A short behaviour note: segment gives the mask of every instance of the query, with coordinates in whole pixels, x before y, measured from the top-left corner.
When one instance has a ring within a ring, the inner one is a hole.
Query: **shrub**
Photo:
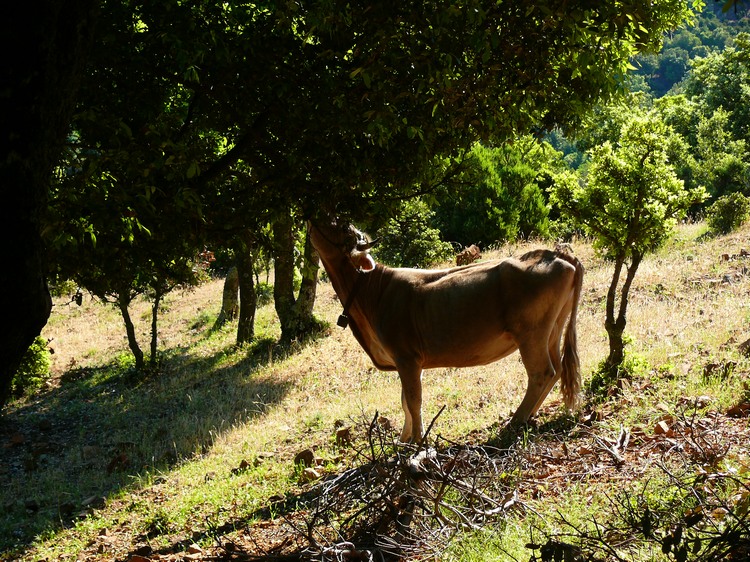
[[[71,280],[55,280],[49,284],[50,295],[57,298],[70,297],[78,294],[79,290],[75,282]],[[73,300],[74,297],[70,299]]]
[[[450,259],[453,254],[453,248],[450,244],[441,240],[439,231],[429,226],[433,214],[424,201],[417,199],[403,202],[397,215],[389,220],[376,234],[376,238],[381,238],[382,242],[372,251],[376,259],[392,266],[425,267]]]
[[[750,218],[750,200],[741,193],[737,192],[720,197],[707,209],[707,218],[710,228],[714,231],[721,234],[725,234],[737,229]]]
[[[532,137],[524,137],[514,143],[494,148],[475,146],[465,164],[465,169],[453,184],[447,185],[443,191],[438,193],[435,208],[435,224],[440,230],[442,238],[466,247],[473,243],[485,247],[495,243],[533,236],[549,236],[549,211],[544,190],[539,184],[549,180],[552,154],[557,152],[548,147],[547,156]]]
[[[11,389],[12,394],[16,397],[20,397],[26,394],[30,394],[39,389],[49,377],[50,358],[49,357],[50,353],[47,344],[47,340],[38,335],[24,355],[20,365],[12,380]]]
[[[259,282],[255,285],[257,300],[257,306],[263,306],[269,304],[273,301],[273,285],[269,283],[265,282]]]
[[[616,387],[619,379],[626,379],[630,380],[644,376],[648,371],[650,366],[647,360],[642,356],[636,353],[630,351],[625,354],[623,361],[618,365],[609,365],[606,359],[601,362],[593,373],[591,378],[586,387],[588,395],[596,400],[606,398]],[[629,336],[624,336],[626,345],[632,341]]]

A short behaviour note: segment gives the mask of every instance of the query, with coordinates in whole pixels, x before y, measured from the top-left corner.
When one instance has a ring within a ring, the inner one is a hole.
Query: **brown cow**
[[[421,371],[426,368],[475,366],[488,364],[519,350],[528,375],[526,395],[512,418],[511,423],[524,423],[535,413],[559,378],[566,406],[575,408],[581,383],[576,338],[576,314],[582,286],[583,267],[575,257],[547,250],[534,250],[520,257],[440,270],[391,268],[375,263],[368,251],[371,245],[363,234],[350,224],[333,221],[311,225],[311,238],[345,310],[342,319],[350,322],[353,334],[379,370],[398,370],[402,387],[402,404],[406,419],[400,440],[420,441],[423,434],[421,407],[422,397]]]

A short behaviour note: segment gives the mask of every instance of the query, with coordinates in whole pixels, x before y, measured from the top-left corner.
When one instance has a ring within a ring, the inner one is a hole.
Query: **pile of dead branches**
[[[481,528],[511,509],[521,507],[516,497],[522,458],[513,448],[503,449],[486,446],[466,446],[448,442],[441,438],[431,439],[428,431],[422,445],[394,444],[394,434],[376,416],[367,428],[365,443],[357,451],[359,466],[319,483],[313,491],[313,498],[306,507],[308,515],[304,526],[295,525],[297,532],[303,534],[309,545],[304,554],[307,559],[326,561],[353,560],[392,560],[412,556],[438,558],[458,531]]]

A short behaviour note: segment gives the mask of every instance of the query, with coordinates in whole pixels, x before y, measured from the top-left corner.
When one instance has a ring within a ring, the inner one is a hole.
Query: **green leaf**
[[[200,168],[198,163],[196,162],[192,162],[188,168],[186,174],[187,179],[191,179],[196,176],[200,173]]]
[[[120,121],[119,125],[121,130],[123,131],[128,138],[132,138],[132,131],[130,127],[124,122]]]
[[[185,71],[183,77],[185,81],[189,82],[200,83],[200,79],[196,65],[190,65]]]

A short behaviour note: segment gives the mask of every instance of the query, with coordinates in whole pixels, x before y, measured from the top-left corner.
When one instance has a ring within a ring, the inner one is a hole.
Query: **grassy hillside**
[[[115,309],[85,299],[82,307],[58,301],[43,335],[52,340],[54,378],[41,395],[11,405],[0,422],[0,560],[249,560],[261,555],[283,556],[311,542],[331,544],[348,539],[310,531],[315,513],[305,493],[317,484],[306,479],[355,473],[374,453],[370,423],[378,414],[377,439],[403,423],[397,374],[377,372],[349,333],[334,326],[341,308],[329,284],[320,284],[316,312],[333,326],[319,338],[283,349],[275,344],[280,333],[271,304],[258,311],[256,344],[241,348],[234,347],[234,324],[214,332],[211,327],[220,307],[221,280],[167,298],[161,324],[161,343],[166,352],[159,372],[145,376],[133,372],[120,319]],[[507,461],[495,482],[507,482],[509,494],[497,499],[502,507],[472,528],[455,513],[443,519],[443,529],[463,526],[441,558],[445,560],[547,560],[567,548],[613,560],[675,560],[678,546],[705,551],[708,540],[696,546],[702,529],[742,528],[747,542],[750,457],[748,413],[750,363],[739,348],[750,336],[748,301],[750,226],[726,237],[711,238],[700,224],[682,226],[668,246],[642,263],[633,287],[628,317],[630,376],[620,381],[607,396],[593,397],[573,417],[563,412],[556,389],[546,401],[534,429],[512,434],[503,429],[524,392],[525,374],[517,354],[484,368],[435,370],[424,373],[425,420],[436,420],[430,434],[442,456],[468,443],[474,452],[501,451]],[[579,346],[585,382],[608,351],[602,310],[611,270],[583,241],[573,246],[586,268],[579,322]],[[311,448],[316,475],[294,463],[296,455]],[[134,314],[145,341],[150,312],[144,302]],[[529,245],[506,246],[484,257],[502,257],[524,251]],[[679,526],[684,537],[666,555],[662,548]],[[687,513],[701,520],[689,527],[681,518]],[[336,431],[350,427],[350,437]]]

